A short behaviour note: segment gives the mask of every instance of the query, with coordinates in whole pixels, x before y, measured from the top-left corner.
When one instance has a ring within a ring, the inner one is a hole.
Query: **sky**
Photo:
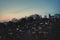
[[[0,21],[9,20],[13,18],[20,18],[31,15],[36,14],[42,15],[42,16],[46,15],[51,14],[53,15],[58,13],[59,15],[60,11],[60,0],[0,0]]]

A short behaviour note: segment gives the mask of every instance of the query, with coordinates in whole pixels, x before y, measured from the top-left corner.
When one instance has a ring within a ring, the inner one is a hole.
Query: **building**
[[[55,14],[54,17],[56,18],[60,18],[60,14]]]

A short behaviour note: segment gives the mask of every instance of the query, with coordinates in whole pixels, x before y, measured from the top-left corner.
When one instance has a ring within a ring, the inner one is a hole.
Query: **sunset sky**
[[[60,0],[0,0],[0,21],[7,20],[14,18],[22,18],[20,17],[28,16],[34,14],[38,14],[44,16],[44,15],[48,15],[49,13],[53,15],[53,14],[60,13]]]

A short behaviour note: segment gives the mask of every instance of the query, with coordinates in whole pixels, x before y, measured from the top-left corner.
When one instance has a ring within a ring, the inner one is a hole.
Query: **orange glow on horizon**
[[[13,14],[15,15],[11,14],[7,14],[9,15],[5,15],[1,17],[0,16],[0,21],[5,21],[10,20],[14,18],[18,18],[17,19],[27,16],[31,15],[29,14]]]

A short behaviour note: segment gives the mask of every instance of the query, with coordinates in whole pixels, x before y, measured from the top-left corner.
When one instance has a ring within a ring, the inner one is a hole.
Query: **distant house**
[[[55,14],[54,17],[56,18],[60,18],[60,14]]]

